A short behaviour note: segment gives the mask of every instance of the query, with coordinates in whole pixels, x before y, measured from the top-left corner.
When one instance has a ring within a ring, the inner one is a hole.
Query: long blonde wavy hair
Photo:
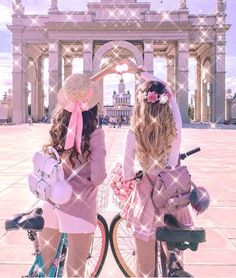
[[[136,102],[131,120],[131,127],[135,134],[137,156],[140,164],[145,171],[146,171],[155,165],[161,168],[163,168],[170,152],[172,143],[177,134],[174,119],[168,103],[162,104],[158,101],[154,103],[150,102],[143,98],[144,92],[150,92],[154,91],[158,94],[162,94],[166,89],[164,85],[157,81],[148,81],[141,85],[137,90],[137,97]]]

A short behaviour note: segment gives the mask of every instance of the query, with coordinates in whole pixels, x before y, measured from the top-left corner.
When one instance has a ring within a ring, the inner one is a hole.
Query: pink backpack
[[[154,206],[158,214],[159,209],[165,209],[170,213],[180,208],[187,206],[191,204],[192,208],[198,213],[196,214],[202,213],[208,208],[210,201],[210,196],[208,192],[205,188],[201,186],[197,187],[191,179],[191,176],[186,166],[177,165],[173,167],[168,166],[165,170],[161,171],[158,175],[161,181],[161,185],[157,186],[150,178],[147,174],[145,174],[150,183],[153,188],[151,195]]]
[[[49,147],[48,149],[50,153],[54,154],[54,156],[47,154],[43,152],[36,152],[33,157],[34,171],[33,173],[29,175],[28,180],[29,186],[31,191],[35,196],[41,200],[48,201],[60,205],[67,203],[70,199],[72,195],[72,186],[69,184],[70,180],[74,178],[84,166],[84,164],[75,171],[65,180],[63,167],[61,159],[58,153],[55,148]]]

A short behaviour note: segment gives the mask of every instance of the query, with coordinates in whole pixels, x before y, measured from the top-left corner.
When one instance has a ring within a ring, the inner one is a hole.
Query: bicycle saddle
[[[44,225],[44,220],[42,216],[43,211],[41,208],[37,208],[27,213],[23,213],[14,215],[14,216],[6,220],[5,225],[5,227],[6,231],[17,230],[21,229],[26,230],[32,230],[39,231],[43,229]]]
[[[169,250],[173,250],[173,249],[177,248],[180,250],[184,250],[188,248],[189,248],[194,251],[196,251],[199,243],[204,242],[206,241],[205,236],[205,230],[201,228],[199,228],[185,227],[183,224],[179,223],[177,219],[172,215],[166,215],[164,219],[166,226],[158,228],[156,232],[156,239],[160,241],[165,241]]]

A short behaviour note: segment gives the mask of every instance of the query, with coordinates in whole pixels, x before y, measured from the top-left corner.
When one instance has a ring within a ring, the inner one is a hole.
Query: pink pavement
[[[183,132],[182,149],[186,151],[199,146],[202,151],[188,158],[184,163],[188,165],[194,181],[197,185],[203,185],[209,190],[212,200],[210,207],[204,214],[194,218],[196,226],[203,227],[207,230],[207,242],[200,245],[198,252],[187,251],[185,255],[185,269],[190,272],[196,277],[236,277],[236,162],[236,130],[184,128]],[[10,232],[3,237],[5,219],[19,212],[26,212],[35,201],[34,196],[30,193],[27,183],[27,175],[32,169],[31,159],[34,152],[41,147],[43,143],[47,142],[49,125],[35,124],[31,128],[27,125],[7,126],[0,126],[0,239],[0,277],[19,277],[26,274],[33,259],[32,253],[33,249],[24,231]],[[107,154],[107,163],[108,173],[116,161],[120,161],[123,147],[123,138],[128,128],[114,129],[104,128],[106,134]],[[107,259],[100,277],[123,277],[109,251]],[[107,218],[108,223],[119,210],[112,202],[112,198],[108,198],[107,208],[101,213]]]

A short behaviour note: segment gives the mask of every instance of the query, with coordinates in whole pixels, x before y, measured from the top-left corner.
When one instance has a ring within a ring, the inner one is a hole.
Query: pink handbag
[[[165,170],[160,172],[158,176],[161,181],[161,185],[159,186],[156,185],[147,174],[145,174],[149,182],[153,188],[151,195],[152,197],[153,204],[156,209],[157,210],[165,208],[168,212],[172,212],[182,207],[186,206],[190,203],[190,199],[189,199],[191,191],[192,182],[191,181],[191,176],[186,166],[176,165],[178,166],[172,167],[168,166]]]

